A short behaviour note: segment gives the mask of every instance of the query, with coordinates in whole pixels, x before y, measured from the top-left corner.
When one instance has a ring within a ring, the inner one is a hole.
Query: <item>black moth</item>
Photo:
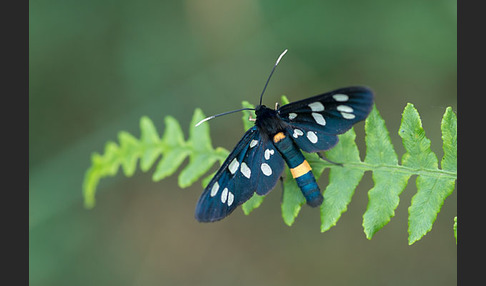
[[[268,193],[274,188],[284,169],[284,161],[287,165],[306,199],[308,205],[315,207],[322,205],[323,198],[309,165],[300,150],[310,153],[328,150],[337,144],[338,140],[337,135],[346,132],[356,123],[365,119],[371,110],[373,103],[373,94],[368,88],[356,86],[343,88],[284,105],[279,108],[271,109],[261,104],[262,97],[269,80],[280,60],[287,50],[280,55],[274,66],[261,95],[259,104],[255,109],[256,118],[255,125],[247,131],[204,190],[196,206],[195,217],[199,222],[211,222],[223,219],[235,210],[237,206],[242,204],[252,197],[255,192],[259,195],[264,195]],[[206,118],[201,123],[212,118],[245,109],[241,109]]]

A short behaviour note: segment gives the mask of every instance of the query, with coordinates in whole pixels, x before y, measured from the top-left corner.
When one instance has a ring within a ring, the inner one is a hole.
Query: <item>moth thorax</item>
[[[266,106],[262,105],[256,107],[255,112],[257,117],[255,122],[256,126],[260,129],[260,131],[267,135],[271,137],[279,132],[284,131],[285,124],[278,116],[277,111],[266,107]]]

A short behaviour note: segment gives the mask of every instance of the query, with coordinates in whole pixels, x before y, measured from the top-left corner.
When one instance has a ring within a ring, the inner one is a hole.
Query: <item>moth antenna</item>
[[[195,127],[197,127],[204,122],[214,118],[214,116],[209,116],[211,117],[208,117],[202,120],[195,125]]]
[[[288,49],[285,49],[280,55],[277,60],[274,66],[273,67],[271,72],[267,80],[260,97],[260,101],[259,105],[263,104],[262,103],[262,101],[263,95],[269,82],[269,81],[273,74],[276,68],[283,56],[287,53]]]
[[[204,122],[205,122],[214,118],[229,114],[246,110],[256,110],[252,108],[243,108],[241,109],[235,110],[226,112],[219,114],[208,117],[202,120],[195,125],[195,128]]]

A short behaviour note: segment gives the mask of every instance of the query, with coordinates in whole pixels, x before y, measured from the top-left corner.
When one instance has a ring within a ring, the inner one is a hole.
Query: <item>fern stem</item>
[[[371,164],[364,162],[350,162],[348,163],[343,163],[344,167],[347,168],[359,169],[361,170],[370,171],[381,170],[379,169],[390,171],[388,170],[393,170],[401,173],[413,175],[419,175],[435,177],[442,176],[446,178],[455,179],[457,178],[457,174],[449,171],[437,169],[420,169],[412,168],[400,165],[373,164]],[[342,167],[330,164],[323,163],[329,168],[340,168]]]

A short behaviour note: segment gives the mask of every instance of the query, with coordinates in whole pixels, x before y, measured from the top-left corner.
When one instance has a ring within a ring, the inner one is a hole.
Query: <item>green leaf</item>
[[[377,166],[373,173],[374,186],[368,193],[369,202],[366,211],[363,216],[363,227],[367,238],[371,239],[375,233],[388,223],[395,214],[395,210],[398,206],[399,202],[399,196],[407,184],[410,174],[402,173],[398,169],[393,167],[398,167],[398,162],[397,155],[391,142],[389,134],[384,122],[375,106],[365,122],[366,142],[366,146],[367,152],[365,162],[372,165]],[[381,168],[378,166],[388,166],[388,168]]]
[[[155,162],[162,153],[163,148],[159,141],[160,141],[158,133],[152,121],[147,117],[143,116],[140,121],[141,137],[140,142],[141,150],[140,166],[142,171],[146,172]]]
[[[121,162],[119,148],[117,144],[113,142],[108,142],[105,147],[105,152],[103,156],[97,154],[93,154],[92,159],[94,162],[95,167],[99,173],[104,174],[111,175],[111,176],[115,175],[119,167]]]
[[[281,208],[283,221],[289,226],[293,224],[300,211],[302,205],[306,203],[306,200],[296,182],[293,178],[288,168],[286,168],[285,173],[284,185]]]
[[[181,128],[179,124],[176,119],[171,116],[167,116],[165,119],[166,130],[164,135],[162,139],[162,143],[164,147],[164,149],[171,149],[173,148],[186,146],[186,142],[184,140],[184,136]]]
[[[99,181],[103,177],[110,176],[114,176],[119,168],[120,162],[118,155],[118,147],[116,143],[112,142],[107,142],[104,155],[102,156],[97,153],[93,153],[91,157],[92,162],[92,166],[86,171],[85,176],[83,183],[83,188],[84,204],[86,208],[93,208],[95,203],[95,194]]]
[[[249,215],[253,210],[259,207],[262,203],[265,197],[266,196],[261,196],[255,193],[251,198],[242,205],[242,209],[245,215]]]
[[[157,166],[155,171],[152,177],[154,181],[158,181],[163,179],[171,175],[176,172],[177,168],[181,165],[184,160],[192,151],[188,148],[175,148],[173,149],[168,149],[171,151],[167,151]]]
[[[181,173],[178,179],[179,186],[184,188],[189,186],[197,180],[210,169],[213,164],[219,159],[214,156],[210,135],[209,134],[209,124],[202,124],[197,127],[195,125],[206,117],[200,109],[196,109],[190,126],[190,135],[189,140],[194,151],[190,153],[190,161],[188,165]]]
[[[409,244],[412,244],[423,237],[426,233],[430,231],[445,200],[452,192],[454,190],[455,180],[440,177],[433,177],[421,175],[416,179],[417,190],[417,194],[413,196],[411,204],[409,208]]]
[[[441,127],[443,144],[444,155],[441,162],[441,168],[444,170],[455,172],[457,171],[457,118],[451,107],[448,107],[444,115],[441,123]]]
[[[365,123],[365,134],[366,148],[367,152],[366,153],[365,162],[369,164],[380,165],[389,165],[394,166],[398,165],[398,160],[397,155],[394,149],[387,129],[384,121],[375,106],[374,105]]]
[[[282,106],[288,104],[290,102],[288,98],[284,95],[282,95],[281,98],[281,104]]]
[[[125,176],[129,177],[133,175],[136,169],[136,165],[137,161],[140,156],[138,145],[138,141],[132,135],[125,131],[121,131],[118,136],[120,143],[119,155],[121,159],[121,162]]]
[[[360,162],[359,150],[356,145],[355,140],[356,135],[352,128],[349,131],[339,136],[339,143],[329,151],[326,152],[327,158],[335,162],[342,163],[344,167],[332,168],[329,175],[329,184],[323,194],[324,200],[320,208],[321,212],[321,232],[325,232],[335,225],[343,213],[347,210],[347,206],[350,202],[356,188],[364,174],[364,170],[345,167],[349,164]]]
[[[85,173],[85,175],[83,183],[84,206],[89,209],[93,208],[95,203],[95,191],[100,179],[100,173],[95,170],[97,169],[93,168],[89,168]]]
[[[409,244],[412,244],[423,237],[426,233],[430,231],[445,200],[452,192],[454,188],[455,179],[447,178],[441,174],[433,175],[420,173],[416,180],[417,192],[413,197],[409,211],[409,225],[408,229],[409,237]],[[402,165],[413,168],[419,171],[426,170],[433,172],[437,170],[438,164],[436,155],[431,151],[430,146],[431,142],[425,135],[420,118],[417,111],[412,104],[408,104],[403,112],[399,135],[402,137],[403,144],[407,152],[402,156]]]
[[[101,179],[108,176],[114,176],[121,165],[126,176],[133,176],[139,158],[142,171],[148,171],[162,154],[162,158],[158,164],[152,177],[154,181],[162,180],[176,172],[186,158],[190,158],[189,163],[181,172],[178,179],[180,188],[186,187],[192,184],[208,171],[216,161],[223,162],[229,152],[223,148],[213,149],[209,133],[209,125],[205,123],[196,128],[195,124],[205,117],[201,110],[196,109],[191,123],[189,140],[185,142],[183,132],[177,120],[170,116],[165,117],[166,130],[161,140],[152,121],[147,117],[142,117],[140,121],[141,135],[140,141],[128,132],[121,131],[118,136],[120,143],[119,147],[115,142],[107,142],[103,156],[95,152],[91,158],[92,164],[85,173],[83,184],[83,193],[85,205],[88,209],[94,207],[96,189]]]
[[[203,174],[207,172],[218,159],[212,155],[208,155],[200,153],[191,153],[191,158],[190,162],[186,168],[180,174],[178,182],[180,187],[184,188],[189,186],[200,178]]]
[[[407,184],[410,175],[403,174],[399,172],[386,170],[386,171],[377,170],[373,172],[373,180],[375,183],[374,187],[368,192],[369,201],[366,211],[363,216],[363,226],[365,234],[368,239],[371,239],[377,231],[384,227],[391,219],[395,214],[395,210],[398,206],[399,202],[399,196]]]
[[[206,117],[201,109],[197,108],[194,113],[190,126],[189,133],[190,133],[189,140],[192,143],[193,149],[202,153],[207,151],[211,151],[213,150],[211,142],[209,127],[208,123],[197,126],[195,125]]]
[[[249,119],[250,117],[254,119],[256,118],[255,112],[254,111],[246,110],[242,112],[242,119],[244,127],[245,132],[246,131],[252,127],[254,126],[254,122],[250,121]],[[243,101],[242,103],[242,107],[245,108],[255,108],[254,105],[251,104],[247,101]]]
[[[454,221],[453,230],[456,243],[457,246],[457,217],[458,216],[454,217]]]
[[[422,126],[421,120],[417,110],[415,109],[413,105],[409,103],[405,108],[402,116],[401,127],[400,125],[399,135],[402,139],[402,142],[407,152],[402,157],[402,165],[412,168],[419,169],[437,169],[438,165],[438,161],[436,155],[431,151],[430,147],[431,141],[425,136],[425,132]]]
[[[191,152],[191,150],[184,140],[184,136],[181,128],[177,120],[170,116],[166,116],[165,120],[166,131],[161,141],[157,139],[156,143],[159,147],[159,152],[164,155],[158,164],[152,178],[155,182],[161,180],[173,174]]]

